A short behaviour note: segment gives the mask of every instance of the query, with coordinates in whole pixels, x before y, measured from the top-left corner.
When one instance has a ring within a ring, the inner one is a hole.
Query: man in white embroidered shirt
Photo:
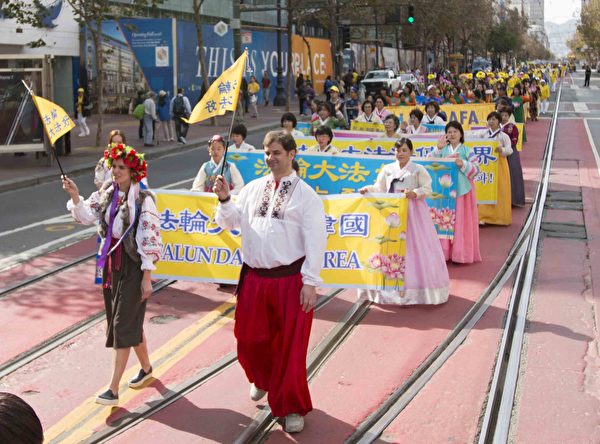
[[[306,376],[306,358],[316,296],[316,286],[321,282],[320,275],[326,243],[325,215],[322,201],[313,189],[298,177],[293,168],[293,162],[297,152],[294,137],[283,131],[271,131],[264,138],[265,161],[271,172],[268,176],[254,180],[245,186],[234,204],[230,199],[229,187],[219,175],[213,188],[220,202],[217,208],[216,221],[224,229],[241,229],[243,265],[239,280],[234,332],[237,340],[238,359],[251,383],[250,397],[257,402],[268,392],[268,402],[274,416],[285,417],[285,430],[290,433],[300,432],[304,425],[303,416],[313,410]]]

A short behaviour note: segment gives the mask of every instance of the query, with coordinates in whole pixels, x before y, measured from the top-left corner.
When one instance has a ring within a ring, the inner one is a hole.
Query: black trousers
[[[174,118],[176,137],[177,135],[177,140],[178,140],[182,137],[186,138],[189,126],[189,125],[177,117]]]

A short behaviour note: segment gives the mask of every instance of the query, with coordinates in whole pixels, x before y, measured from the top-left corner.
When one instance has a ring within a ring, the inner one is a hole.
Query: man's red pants
[[[245,277],[237,300],[234,331],[237,342],[238,359],[249,380],[259,388],[268,392],[268,402],[274,416],[281,417],[294,413],[304,415],[313,409],[307,382],[306,359],[313,315],[313,311],[307,313],[303,312],[300,302],[300,295],[303,284],[300,273],[291,276],[276,278],[261,277],[250,269]]]

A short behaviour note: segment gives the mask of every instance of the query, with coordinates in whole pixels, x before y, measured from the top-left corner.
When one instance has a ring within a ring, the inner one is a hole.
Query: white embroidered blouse
[[[241,229],[243,261],[253,268],[272,268],[290,264],[304,256],[305,260],[301,269],[303,284],[318,286],[322,281],[320,274],[324,259],[327,238],[323,203],[315,191],[303,181],[294,172],[289,176],[282,178],[277,188],[272,175],[257,179],[246,185],[239,194],[235,203],[231,200],[226,203],[217,205],[216,220],[219,226],[225,229]]]
[[[415,192],[419,198],[426,198],[431,194],[432,190],[431,186],[432,182],[431,177],[424,166],[409,161],[402,169],[398,161],[384,166],[379,173],[374,185],[363,187],[369,192],[378,192],[383,193],[394,192],[401,192],[401,190],[410,190]]]
[[[139,223],[136,236],[137,251],[142,259],[141,270],[156,270],[154,263],[160,259],[163,247],[160,231],[160,220],[154,200],[146,197],[143,202],[140,211]],[[94,192],[86,201],[80,195],[78,204],[76,206],[71,199],[67,202],[67,207],[75,221],[84,225],[92,225],[99,222],[101,215],[100,205],[104,195],[112,191],[112,185],[107,189]],[[121,204],[117,212],[113,225],[112,237],[116,239],[120,238],[128,227],[124,227],[121,212],[126,204],[129,208],[129,219],[132,224],[135,219],[135,200],[139,190],[139,184],[132,184],[126,201]],[[106,210],[105,221],[109,224],[109,210]],[[119,199],[125,199],[125,194],[119,190]]]
[[[465,135],[466,137],[470,137],[482,139],[489,139],[494,140],[499,142],[499,146],[501,149],[501,154],[504,158],[514,153],[513,152],[510,138],[507,134],[503,132],[501,127],[496,131],[494,132],[490,129],[479,130],[466,132]]]

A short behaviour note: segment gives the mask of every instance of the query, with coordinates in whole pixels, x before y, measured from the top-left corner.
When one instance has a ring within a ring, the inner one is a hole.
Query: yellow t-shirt
[[[256,82],[250,82],[248,86],[248,92],[251,94],[258,94],[258,93],[260,90],[260,85]]]

